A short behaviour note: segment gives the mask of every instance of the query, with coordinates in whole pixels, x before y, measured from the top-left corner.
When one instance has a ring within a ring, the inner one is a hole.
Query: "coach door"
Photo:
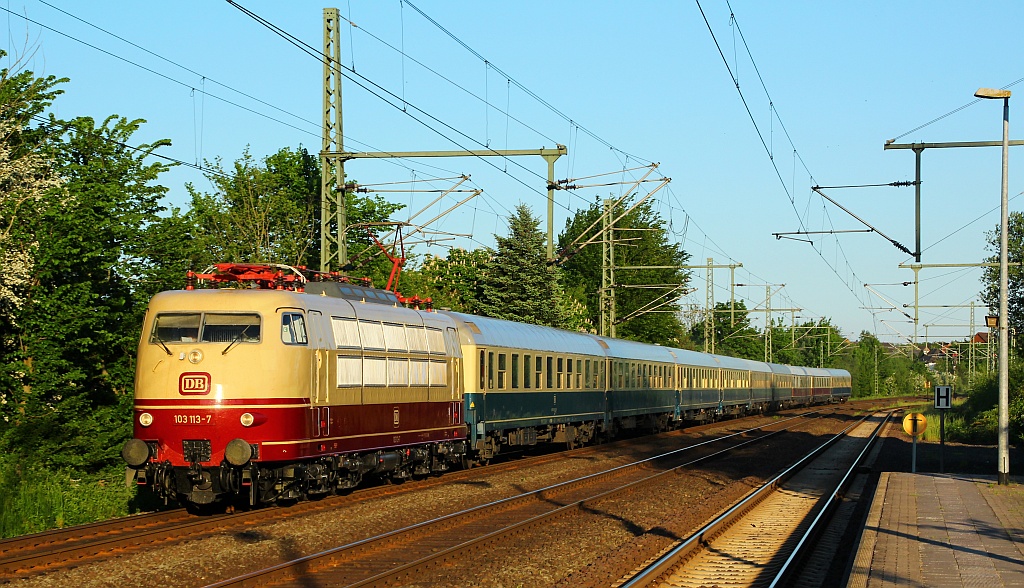
[[[311,351],[310,395],[313,427],[312,432],[314,437],[329,435],[329,387],[327,383],[328,359],[327,355],[328,351],[326,328],[324,318],[321,312],[311,310],[307,313]]]

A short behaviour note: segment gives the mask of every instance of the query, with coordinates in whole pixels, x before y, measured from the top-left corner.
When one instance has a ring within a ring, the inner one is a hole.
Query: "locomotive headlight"
[[[153,418],[151,414],[143,412],[139,416],[139,423],[144,427],[150,426],[153,422]]]
[[[246,412],[240,416],[240,423],[245,427],[249,427],[253,425],[255,421],[255,417],[250,413]]]

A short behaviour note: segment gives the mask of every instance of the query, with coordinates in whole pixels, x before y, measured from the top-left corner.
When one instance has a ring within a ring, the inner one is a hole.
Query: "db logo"
[[[211,377],[209,373],[203,372],[185,372],[180,375],[179,380],[179,392],[183,395],[205,395],[209,393],[211,388]]]

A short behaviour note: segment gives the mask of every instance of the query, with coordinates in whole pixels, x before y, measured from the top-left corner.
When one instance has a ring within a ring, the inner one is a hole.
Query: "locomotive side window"
[[[425,331],[422,327],[409,325],[407,328],[409,350],[413,352],[424,353],[428,353]]]
[[[336,344],[338,348],[361,348],[359,333],[359,329],[355,319],[332,317],[332,328]]]
[[[412,359],[410,362],[410,370],[409,375],[410,381],[410,385],[415,386],[426,386],[429,384],[428,375],[428,362],[424,359]]]
[[[440,360],[429,360],[429,386],[447,386],[446,377],[447,371],[445,362]]]
[[[445,355],[445,348],[443,334],[441,330],[436,328],[428,328],[426,330],[426,335],[429,352],[432,354],[436,354]]]
[[[359,329],[364,349],[385,350],[383,330],[381,323],[376,321],[358,320]]]
[[[338,356],[337,361],[337,383],[338,387],[357,387],[362,385],[362,358],[358,356]]]
[[[154,344],[158,342],[171,343],[183,342],[188,343],[197,342],[201,318],[200,313],[176,313],[174,314],[158,314],[150,340]]]
[[[290,345],[307,345],[307,338],[303,315],[300,313],[282,313],[281,339],[283,343]]]
[[[405,326],[401,324],[385,323],[383,325],[386,346],[389,351],[405,351],[409,349]]]
[[[407,358],[387,358],[388,385],[394,387],[403,387],[409,385],[409,363]]]
[[[369,386],[387,386],[387,363],[385,358],[381,357],[363,357],[363,373],[364,385]]]

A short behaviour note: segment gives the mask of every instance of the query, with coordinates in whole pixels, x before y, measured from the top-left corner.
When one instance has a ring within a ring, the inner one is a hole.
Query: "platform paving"
[[[993,476],[964,476],[953,474],[915,474],[899,472],[886,472],[881,475],[861,538],[847,586],[854,588],[898,587],[977,587],[981,588],[1024,587],[1024,486],[1021,478],[1012,478],[1013,484],[998,487]]]

